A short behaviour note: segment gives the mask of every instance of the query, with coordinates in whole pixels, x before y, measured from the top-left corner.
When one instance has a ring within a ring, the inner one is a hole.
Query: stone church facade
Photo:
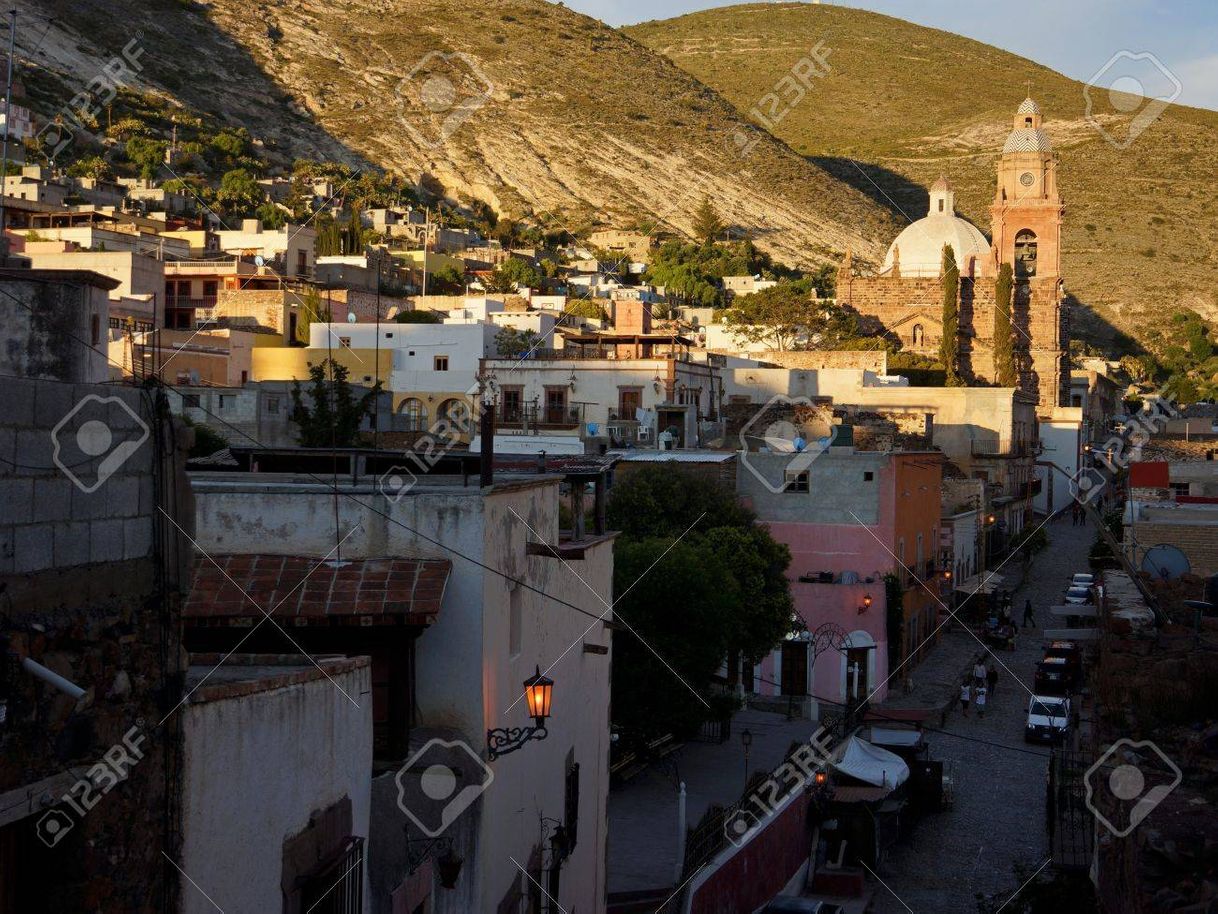
[[[906,351],[937,358],[941,348],[943,299],[942,255],[944,245],[951,245],[959,268],[959,367],[967,383],[992,384],[995,374],[993,342],[996,280],[1001,263],[1012,264],[1015,282],[1011,319],[1019,387],[1036,397],[1042,416],[1069,402],[1068,337],[1061,268],[1061,231],[1065,208],[1057,186],[1057,160],[1042,126],[1042,110],[1029,98],[1019,106],[997,167],[997,186],[991,213],[990,239],[955,213],[954,192],[944,177],[931,186],[929,214],[904,229],[893,243],[878,274],[856,276],[849,252],[838,273],[837,301],[854,309],[873,330],[897,335]]]

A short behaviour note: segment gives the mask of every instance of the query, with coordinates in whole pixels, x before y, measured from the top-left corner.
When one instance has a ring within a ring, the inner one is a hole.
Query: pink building
[[[817,702],[841,702],[848,698],[884,700],[891,679],[906,674],[934,634],[939,605],[938,558],[942,456],[936,452],[857,452],[847,446],[830,448],[792,474],[791,454],[746,454],[738,478],[738,490],[777,540],[787,545],[793,557],[788,572],[796,613],[807,627],[807,634],[789,639],[752,668],[752,689],[747,667],[744,671],[745,689],[761,696],[793,699],[810,694]],[[895,573],[903,584],[903,607],[897,655],[901,664],[890,678],[888,617],[884,575]]]

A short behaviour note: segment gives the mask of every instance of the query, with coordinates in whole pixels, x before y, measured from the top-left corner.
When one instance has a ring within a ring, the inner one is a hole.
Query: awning
[[[187,619],[203,620],[251,617],[256,621],[267,612],[276,618],[296,617],[302,625],[308,618],[324,624],[328,619],[373,619],[374,624],[431,624],[438,614],[451,567],[448,559],[367,559],[325,563],[316,557],[257,554],[196,556],[192,585],[181,614]]]
[[[959,581],[955,584],[955,589],[969,594],[978,593],[987,595],[1001,589],[1005,583],[1002,575],[994,572],[984,572]]]
[[[895,754],[856,737],[852,736],[835,751],[832,766],[838,772],[876,787],[892,789],[904,783],[909,777],[909,769],[905,761]]]

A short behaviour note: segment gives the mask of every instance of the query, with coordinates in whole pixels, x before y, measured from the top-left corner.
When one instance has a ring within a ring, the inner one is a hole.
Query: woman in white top
[[[967,681],[961,685],[960,694],[960,700],[963,716],[969,717],[969,707],[971,696],[971,687]]]
[[[976,689],[974,699],[978,713],[979,718],[984,718],[987,698],[987,691],[986,687],[982,686]]]

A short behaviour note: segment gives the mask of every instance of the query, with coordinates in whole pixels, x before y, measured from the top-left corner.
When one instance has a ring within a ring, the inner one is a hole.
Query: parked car
[[[1085,586],[1071,586],[1065,594],[1065,604],[1079,605],[1090,604],[1092,600],[1090,588]]]
[[[1066,658],[1060,657],[1046,657],[1037,664],[1034,676],[1034,687],[1037,694],[1060,696],[1066,696],[1073,685],[1074,673]]]
[[[1093,574],[1089,573],[1075,573],[1072,578],[1071,587],[1090,587],[1095,583]]]
[[[1046,742],[1051,743],[1063,741],[1069,731],[1070,711],[1070,699],[1059,696],[1048,696],[1037,694],[1029,699],[1025,732],[1025,742]]]
[[[1076,679],[1082,674],[1082,648],[1080,642],[1068,640],[1058,640],[1050,643],[1044,650],[1044,658],[1064,658],[1071,668]]]
[[[816,900],[797,897],[784,896],[775,898],[762,909],[762,914],[843,914],[844,909],[836,904]]]

